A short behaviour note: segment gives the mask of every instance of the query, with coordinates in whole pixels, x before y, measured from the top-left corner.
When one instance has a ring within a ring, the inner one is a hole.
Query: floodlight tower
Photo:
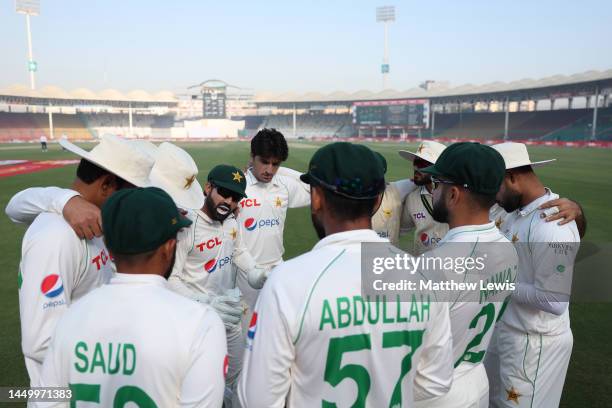
[[[376,18],[377,22],[382,22],[384,25],[384,51],[383,64],[381,65],[381,69],[383,84],[383,90],[387,88],[387,77],[390,70],[389,62],[388,49],[388,24],[395,21],[395,6],[383,6],[381,7],[377,7],[376,12]]]
[[[37,16],[40,12],[40,0],[15,0],[16,12],[20,14],[25,14],[26,19],[28,46],[28,68],[30,75],[30,80],[31,90],[35,89],[35,73],[37,69],[37,64],[33,59],[31,30],[30,25],[30,16]]]

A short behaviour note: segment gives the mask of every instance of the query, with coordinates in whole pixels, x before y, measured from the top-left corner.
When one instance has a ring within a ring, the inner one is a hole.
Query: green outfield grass
[[[612,235],[612,212],[609,207],[612,202],[612,150],[529,147],[533,160],[557,158],[557,163],[536,170],[544,182],[560,195],[579,201],[584,208],[588,221],[588,230],[585,241],[609,242]],[[574,347],[569,371],[565,386],[562,407],[611,407],[609,387],[612,382],[612,348],[609,341],[612,330],[612,303],[575,303],[570,306],[574,339]],[[0,342],[0,357],[3,367],[0,371],[0,386],[24,386],[28,382],[20,347],[20,333],[17,280],[21,241],[26,227],[12,224],[3,213],[0,219],[0,312],[2,320],[2,333]],[[248,159],[249,145],[241,142],[184,144],[200,168],[199,180],[204,183],[207,172],[218,163],[231,163],[243,168]],[[76,167],[72,166],[0,179],[0,206],[4,209],[10,197],[19,190],[32,186],[69,186],[74,176]],[[289,210],[285,232],[286,260],[310,249],[317,240],[311,225],[309,209]],[[72,154],[62,151],[56,144],[51,144],[49,153],[41,153],[37,145],[0,145],[0,160],[15,159],[44,160],[76,158]],[[398,149],[415,146],[386,143],[372,144],[374,149],[385,155],[389,164],[388,180],[411,177],[411,166],[396,153]],[[290,157],[286,165],[298,170],[305,170],[309,159],[318,145],[305,142],[290,145]]]

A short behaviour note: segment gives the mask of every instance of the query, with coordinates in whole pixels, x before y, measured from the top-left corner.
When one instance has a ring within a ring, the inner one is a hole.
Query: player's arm
[[[567,310],[569,303],[574,263],[579,247],[579,239],[577,231],[573,226],[558,226],[554,224],[544,224],[535,231],[528,248],[531,252],[534,271],[534,284],[518,282],[516,289],[512,295],[512,301],[529,305],[543,311],[557,315],[561,315]]]
[[[562,220],[557,224],[562,225],[575,221],[580,237],[582,238],[586,235],[587,221],[583,209],[579,203],[566,198],[558,198],[560,199],[551,200],[543,204],[538,208],[543,209],[555,208],[559,211],[548,216],[542,212],[542,217],[545,217],[547,222]]]
[[[31,223],[40,213],[47,212],[51,212],[61,215],[65,205],[73,196],[78,196],[78,192],[68,189],[64,189],[57,187],[33,187],[21,191],[15,194],[10,200],[6,207],[5,212],[12,221],[16,223]]]
[[[289,202],[287,207],[291,208],[305,207],[310,205],[310,186],[300,180],[301,172],[285,167],[279,167],[277,174],[283,176],[288,192]]]
[[[63,216],[73,229],[79,238],[91,239],[102,236],[101,218],[100,209],[80,196],[75,190],[63,189],[56,187],[36,187],[24,190],[16,194],[10,201],[6,208],[6,213],[14,222],[25,223],[31,223],[40,213],[47,212],[55,213]]]
[[[179,398],[180,407],[222,407],[225,384],[225,376],[227,349],[225,329],[220,319],[212,310],[208,309],[202,322],[198,333],[189,353],[191,357],[187,370],[183,378]]]
[[[417,188],[413,181],[409,179],[403,179],[401,180],[395,181],[388,183],[395,187],[398,191],[401,201],[403,202],[409,194]]]
[[[21,286],[19,290],[22,345],[23,352],[26,357],[42,364],[45,353],[48,348],[58,321],[67,308],[71,301],[71,296],[77,276],[83,267],[80,262],[85,245],[68,229],[48,228],[40,231],[25,243],[22,252],[22,259],[20,267]]]
[[[419,360],[416,364],[416,370],[414,384],[414,395],[415,401],[419,401],[441,396],[447,393],[450,389],[453,377],[453,349],[448,305],[444,302],[432,302],[430,305],[437,313],[430,318],[431,325],[424,335],[422,346],[423,349]]]
[[[295,352],[292,337],[286,317],[283,311],[282,302],[277,291],[273,273],[272,278],[264,287],[257,301],[248,336],[249,345],[245,351],[243,368],[238,387],[239,398],[242,406],[252,408],[260,407],[265,408],[284,407],[291,380],[290,368],[295,358]]]

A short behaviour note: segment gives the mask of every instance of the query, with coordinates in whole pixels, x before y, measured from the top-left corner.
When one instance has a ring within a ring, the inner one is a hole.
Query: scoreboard
[[[408,127],[413,128],[428,128],[429,124],[429,101],[425,99],[417,99],[413,100],[396,100],[355,102],[353,106],[353,123],[358,126]]]
[[[226,118],[226,95],[224,89],[219,89],[209,88],[203,90],[202,94],[203,98],[203,117],[206,119],[222,119]]]

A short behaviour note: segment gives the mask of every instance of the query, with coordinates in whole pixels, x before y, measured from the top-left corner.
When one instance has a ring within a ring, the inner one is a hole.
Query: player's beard
[[[311,221],[319,239],[322,239],[326,237],[326,235],[325,230],[322,224],[318,219],[314,213],[311,213]]]
[[[510,190],[506,190],[505,194],[502,197],[498,204],[508,213],[514,212],[516,210],[521,207],[522,198],[522,194],[515,191]]]
[[[448,223],[449,213],[448,208],[446,204],[445,198],[445,194],[443,193],[439,195],[439,199],[433,201],[433,205],[432,216],[435,221],[441,223]],[[442,187],[437,187],[440,188]]]
[[[172,272],[175,263],[176,257],[176,249],[174,253],[173,251],[172,259],[169,266],[167,270],[164,274],[164,278],[167,280],[170,276]]]
[[[413,183],[418,186],[423,186],[427,185],[431,183],[431,177],[429,174],[425,174],[415,170],[414,172],[413,179]]]
[[[205,205],[207,209],[207,212],[212,219],[218,221],[223,222],[232,212],[231,206],[230,206],[223,202],[217,205],[214,204],[213,200],[210,196],[206,196]]]

